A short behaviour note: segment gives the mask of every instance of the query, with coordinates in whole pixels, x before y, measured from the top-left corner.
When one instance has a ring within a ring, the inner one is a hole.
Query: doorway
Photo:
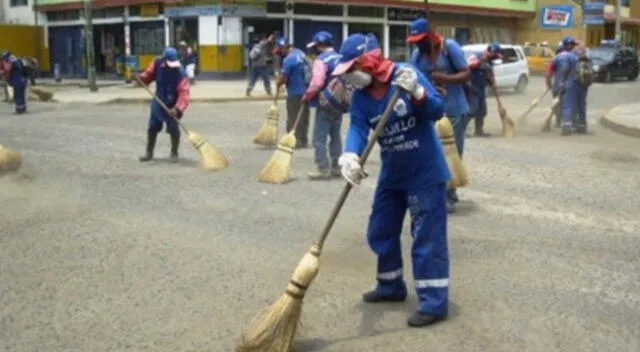
[[[93,26],[93,35],[95,59],[96,71],[99,74],[111,74],[117,72],[116,58],[120,53],[124,52],[124,24],[102,24]]]
[[[248,68],[249,52],[254,44],[258,41],[269,36],[270,34],[274,34],[276,38],[281,36],[286,35],[284,19],[272,19],[250,18],[243,18],[243,43],[244,50],[243,57],[245,69]],[[275,70],[279,70],[279,60],[274,60],[274,58],[271,54],[272,50],[268,50],[267,65]]]

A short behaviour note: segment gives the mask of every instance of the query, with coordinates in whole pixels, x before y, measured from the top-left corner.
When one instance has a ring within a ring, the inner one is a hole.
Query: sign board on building
[[[390,21],[408,21],[406,22],[412,21],[420,17],[424,16],[424,10],[405,8],[393,8],[389,7],[387,14],[387,19]]]
[[[540,28],[545,29],[554,29],[573,28],[573,7],[568,5],[555,5],[553,6],[546,6],[541,8],[540,13]]]
[[[144,4],[140,5],[140,17],[158,17],[160,13],[160,10],[159,5],[155,4]]]
[[[604,15],[606,0],[586,0],[583,4],[582,8],[583,12],[583,24],[588,26],[593,25],[603,25],[605,22]]]
[[[221,5],[219,6],[209,6],[187,7],[179,7],[165,8],[164,13],[165,16],[170,18],[177,17],[187,17],[210,16],[235,17],[266,17],[267,13],[266,8],[260,8],[249,6]]]

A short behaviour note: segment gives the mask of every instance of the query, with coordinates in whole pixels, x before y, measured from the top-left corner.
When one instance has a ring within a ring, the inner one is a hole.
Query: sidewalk
[[[70,88],[61,90],[55,93],[54,100],[60,103],[83,103],[106,104],[141,103],[149,102],[152,98],[146,90],[133,84],[127,84],[121,83],[117,85],[100,87],[97,92],[90,92],[88,88]],[[201,81],[191,86],[191,102],[210,103],[241,101],[261,101],[274,99],[271,97],[267,96],[264,90],[263,85],[259,82],[254,89],[251,97],[246,97],[245,93],[247,84],[246,80],[227,80],[225,81]],[[272,82],[272,91],[275,92],[275,83]],[[155,90],[154,83],[150,87]]]
[[[631,137],[640,138],[640,103],[634,103],[632,104],[627,104],[618,106],[614,108],[606,114],[600,118],[601,124],[614,131]]]

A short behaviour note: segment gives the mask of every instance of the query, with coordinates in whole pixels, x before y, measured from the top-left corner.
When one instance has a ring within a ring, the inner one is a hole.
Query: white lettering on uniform
[[[406,120],[397,121],[385,127],[384,132],[382,136],[385,137],[394,135],[407,132],[416,126],[416,118],[413,116]]]
[[[379,115],[369,118],[369,122],[370,124],[374,124],[381,119],[381,115]]]
[[[382,152],[389,151],[398,152],[402,152],[411,150],[419,148],[419,142],[416,138],[415,140],[413,140],[402,142],[398,144],[393,145],[389,145],[382,148],[381,149]]]

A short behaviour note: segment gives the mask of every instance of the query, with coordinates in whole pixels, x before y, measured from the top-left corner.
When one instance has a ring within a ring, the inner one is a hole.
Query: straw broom
[[[266,308],[255,317],[243,333],[241,342],[236,346],[236,352],[290,352],[301,315],[302,306],[304,295],[319,272],[321,254],[323,246],[334,223],[353,186],[347,182],[327,221],[323,230],[317,241],[303,257],[296,268],[290,281],[286,288],[285,292],[278,301]],[[360,159],[360,165],[363,166],[371,153],[377,140],[382,134],[385,126],[400,95],[399,87],[394,93],[363,153]]]
[[[451,180],[448,182],[447,187],[450,189],[461,188],[468,185],[468,173],[460,157],[456,144],[452,125],[448,117],[444,117],[436,122],[436,129],[440,140],[443,147],[447,163],[452,176]]]
[[[496,88],[493,85],[492,88],[498,107],[500,118],[502,122],[502,132],[503,136],[508,137],[513,137],[515,134],[515,124],[512,118],[508,114],[502,103],[499,95]]]
[[[552,119],[555,113],[555,109],[560,102],[560,98],[559,96],[554,99],[548,115],[544,121],[542,126],[541,129],[542,132],[547,132],[551,131],[551,129]]]
[[[214,171],[226,168],[229,164],[229,160],[215,148],[207,142],[199,135],[188,130],[185,126],[179,119],[175,118],[176,121],[181,129],[183,130],[192,146],[198,151],[202,159],[202,168],[207,171]],[[156,95],[147,85],[140,81],[138,77],[134,76],[135,80],[148,92],[167,114],[169,114],[169,109]]]
[[[531,103],[528,109],[520,115],[517,121],[517,125],[522,125],[526,122],[526,118],[531,111],[539,104],[549,91],[549,89],[545,89],[545,90],[539,97],[534,99]]]
[[[279,89],[276,93],[273,103],[267,110],[267,116],[262,125],[262,126],[253,140],[253,143],[256,144],[269,147],[277,145],[277,136],[279,119],[279,110],[277,106],[277,102],[279,94]]]
[[[53,97],[53,92],[41,88],[33,87],[29,87],[30,92],[37,96],[40,100],[45,102],[51,100]]]
[[[301,106],[291,131],[282,138],[277,145],[276,150],[264,168],[260,172],[257,179],[261,182],[276,184],[281,184],[287,181],[289,177],[292,157],[296,144],[295,132],[304,112],[304,102]]]
[[[7,172],[17,171],[22,165],[22,158],[18,153],[11,150],[0,145],[0,174]]]

